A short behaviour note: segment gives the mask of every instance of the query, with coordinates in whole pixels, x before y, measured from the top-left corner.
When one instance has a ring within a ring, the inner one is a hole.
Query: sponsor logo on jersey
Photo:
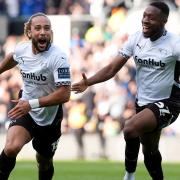
[[[58,68],[58,78],[61,79],[59,78],[65,79],[69,79],[70,77],[70,73],[69,68]]]
[[[161,70],[165,69],[165,62],[164,64],[161,60],[159,61],[155,61],[155,60],[150,58],[146,59],[142,59],[137,57],[139,56],[135,56],[135,59],[136,63],[142,66],[144,66],[150,68]]]
[[[46,79],[46,76],[43,76],[43,74],[36,75],[35,73],[26,73],[21,70],[22,77],[28,79],[39,81],[46,81],[47,77]]]

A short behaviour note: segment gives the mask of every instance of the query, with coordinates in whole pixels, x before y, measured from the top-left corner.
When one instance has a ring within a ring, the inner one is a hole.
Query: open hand
[[[86,77],[85,73],[82,73],[82,77],[83,79],[77,83],[73,84],[72,83],[71,91],[74,91],[76,93],[74,94],[80,93],[85,91],[88,87],[87,77]]]
[[[31,108],[28,101],[20,100],[10,100],[14,103],[17,103],[15,107],[11,109],[8,113],[8,117],[12,119],[17,119],[23,116],[28,113],[31,109]]]

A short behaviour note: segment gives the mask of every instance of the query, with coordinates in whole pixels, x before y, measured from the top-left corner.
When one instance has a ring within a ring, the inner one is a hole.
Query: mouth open
[[[143,32],[145,35],[148,34],[146,35],[150,34],[151,30],[150,26],[144,25],[142,26],[143,30]]]
[[[40,49],[45,49],[47,46],[47,40],[45,39],[39,39],[38,41],[38,45]]]

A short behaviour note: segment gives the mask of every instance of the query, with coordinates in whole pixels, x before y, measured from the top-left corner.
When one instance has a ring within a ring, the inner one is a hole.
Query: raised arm
[[[15,60],[14,62],[13,53],[10,53],[5,57],[4,58],[1,62],[0,60],[0,74],[16,66],[17,64],[17,63]]]
[[[75,92],[76,93],[80,93],[86,90],[88,87],[89,86],[106,81],[115,76],[115,75],[124,65],[127,62],[128,58],[126,57],[120,56],[122,55],[117,55],[112,61],[112,62],[108,64],[108,65],[104,67],[92,76],[88,78],[86,76],[83,72],[83,75],[82,73],[83,79],[77,83],[73,84],[71,88],[71,90]]]

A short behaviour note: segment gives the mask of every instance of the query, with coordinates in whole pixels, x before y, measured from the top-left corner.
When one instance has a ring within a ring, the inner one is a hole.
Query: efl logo
[[[69,79],[70,77],[70,73],[69,68],[58,68],[58,78],[61,79],[59,78],[65,79]]]

